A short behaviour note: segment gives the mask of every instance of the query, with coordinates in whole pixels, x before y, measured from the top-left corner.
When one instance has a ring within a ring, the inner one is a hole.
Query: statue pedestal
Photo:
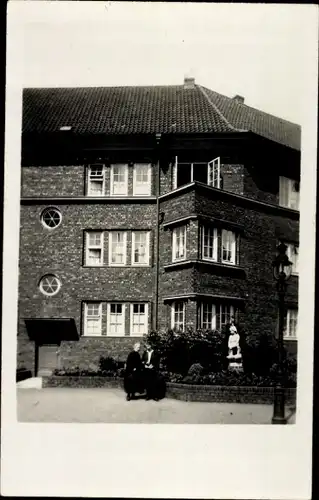
[[[236,371],[240,372],[243,371],[242,358],[241,354],[237,354],[235,355],[229,354],[227,357],[229,363],[228,366],[228,370],[232,371]]]

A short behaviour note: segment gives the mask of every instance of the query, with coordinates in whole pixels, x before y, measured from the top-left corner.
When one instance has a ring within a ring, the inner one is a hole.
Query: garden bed
[[[180,383],[167,382],[166,397],[186,401],[209,402],[241,403],[258,404],[272,404],[274,395],[274,387],[229,386],[184,384]],[[90,376],[53,376],[49,377],[43,377],[43,388],[63,387],[76,388],[119,388],[123,389],[123,379],[114,377]],[[286,388],[286,404],[295,405],[296,399],[296,388]]]

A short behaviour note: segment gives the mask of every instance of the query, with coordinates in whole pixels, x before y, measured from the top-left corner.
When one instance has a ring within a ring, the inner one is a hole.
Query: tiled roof
[[[300,126],[296,124],[251,107],[232,98],[227,97],[209,89],[202,87],[206,94],[214,103],[223,115],[234,127],[239,128],[248,129],[261,136],[300,151],[301,135],[301,130]]]
[[[133,134],[166,133],[223,133],[240,132],[249,130],[280,143],[296,149],[300,148],[300,127],[296,125],[254,109],[198,85],[187,89],[181,86],[115,87],[59,88],[29,88],[23,90],[23,132],[54,132],[65,126],[71,126],[74,132],[80,134]]]

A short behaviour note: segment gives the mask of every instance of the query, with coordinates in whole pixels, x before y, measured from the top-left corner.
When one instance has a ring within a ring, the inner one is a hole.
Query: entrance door
[[[43,345],[38,345],[38,371],[37,376],[48,376],[52,374],[54,370],[59,367],[59,359],[58,348],[59,348],[58,344],[47,344]]]

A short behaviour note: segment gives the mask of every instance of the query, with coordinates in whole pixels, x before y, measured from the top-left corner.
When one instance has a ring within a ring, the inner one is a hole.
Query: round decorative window
[[[44,276],[43,276],[40,281],[39,287],[41,292],[46,295],[51,296],[57,294],[60,289],[61,285],[61,283],[57,277],[53,275],[49,274]]]
[[[44,226],[51,229],[55,228],[59,226],[62,220],[62,216],[59,210],[53,207],[49,207],[43,211],[41,216],[41,220]]]

